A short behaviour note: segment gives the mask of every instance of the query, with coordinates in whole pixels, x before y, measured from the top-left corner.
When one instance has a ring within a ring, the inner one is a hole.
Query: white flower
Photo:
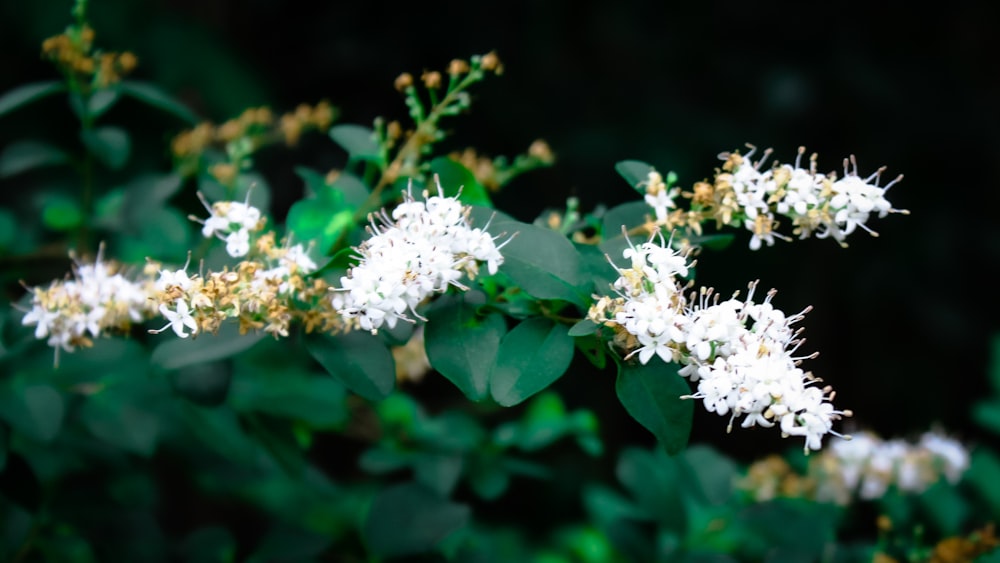
[[[164,304],[160,304],[159,309],[160,313],[169,323],[162,328],[157,330],[151,330],[152,333],[158,333],[170,328],[181,338],[185,338],[189,335],[184,329],[186,327],[192,330],[192,334],[196,334],[198,330],[197,322],[192,316],[187,302],[182,299],[175,300],[175,310],[171,310]]]
[[[382,212],[372,226],[373,236],[357,247],[360,260],[341,281],[333,298],[333,305],[342,316],[361,329],[375,332],[384,324],[394,327],[398,320],[413,322],[409,315],[422,318],[416,311],[417,307],[430,296],[447,291],[449,287],[466,288],[460,281],[464,273],[472,279],[478,272],[480,264],[485,262],[490,274],[496,273],[504,259],[494,238],[482,229],[472,229],[468,222],[468,212],[455,197],[425,196],[425,201],[416,201],[408,191],[403,200],[390,214]]]

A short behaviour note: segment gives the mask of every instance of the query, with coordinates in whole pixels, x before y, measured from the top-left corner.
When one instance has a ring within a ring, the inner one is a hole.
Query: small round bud
[[[470,69],[468,62],[460,59],[453,59],[449,65],[448,70],[448,74],[453,76],[467,73]]]
[[[440,72],[434,71],[431,71],[422,73],[421,79],[426,87],[429,89],[437,89],[441,87],[442,80],[442,76]]]
[[[412,75],[408,73],[402,73],[395,79],[394,86],[398,91],[402,92],[413,85],[414,81]]]

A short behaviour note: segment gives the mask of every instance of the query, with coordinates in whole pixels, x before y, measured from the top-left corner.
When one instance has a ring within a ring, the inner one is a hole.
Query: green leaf
[[[706,445],[695,445],[686,449],[682,455],[685,469],[688,475],[684,478],[686,482],[697,484],[697,489],[703,499],[709,504],[722,505],[731,499],[731,495],[734,485],[739,474],[739,469],[734,461]]]
[[[691,428],[693,413],[693,401],[681,399],[682,395],[690,394],[690,390],[685,379],[677,374],[677,367],[654,359],[647,365],[624,361],[620,362],[616,385],[616,390],[619,400],[631,416],[656,436],[667,452],[673,454],[681,451],[687,443]]]
[[[81,130],[81,140],[90,153],[112,170],[120,170],[128,160],[131,148],[131,142],[128,133],[119,127],[111,126],[104,126]]]
[[[111,108],[118,101],[120,94],[117,89],[108,88],[95,91],[87,101],[87,112],[91,119],[96,119]]]
[[[46,198],[42,213],[42,220],[44,225],[50,229],[57,231],[66,231],[74,229],[82,223],[84,218],[79,202],[64,196],[54,195]]]
[[[320,430],[337,428],[347,421],[349,415],[345,401],[347,392],[342,385],[335,380],[320,374],[291,371],[276,371],[269,369],[253,372],[241,361],[238,377],[232,383],[228,402],[239,412],[257,412],[304,422],[312,429]]]
[[[212,362],[210,363],[201,363],[185,366],[175,371],[171,371],[168,376],[172,388],[179,395],[196,404],[204,406],[214,406],[224,403],[227,397],[232,379],[231,372],[228,365],[222,362]]]
[[[361,331],[356,331],[334,337],[316,333],[305,335],[304,342],[309,352],[328,373],[350,390],[369,400],[378,401],[388,396],[395,388],[395,368],[393,356],[382,340],[375,336]]]
[[[154,453],[160,434],[162,424],[158,415],[148,407],[152,401],[146,399],[147,389],[140,383],[127,382],[110,385],[87,398],[80,411],[80,418],[83,424],[93,435],[110,444],[148,458]]]
[[[318,247],[323,254],[328,254],[343,234],[354,226],[354,212],[342,205],[332,204],[321,202],[314,199],[303,199],[294,203],[289,210],[286,220],[286,229],[289,234],[293,234],[295,239],[301,241],[316,241]]]
[[[595,333],[599,327],[596,323],[589,319],[583,319],[571,327],[568,332],[569,336],[578,337],[590,335]]]
[[[645,189],[638,184],[647,181],[649,172],[655,170],[654,167],[644,162],[636,160],[626,160],[617,162],[614,169],[637,191],[642,194],[645,194]]]
[[[376,142],[374,131],[367,127],[350,124],[344,124],[332,127],[329,133],[331,138],[347,152],[350,161],[370,161],[381,166],[385,165],[380,148]]]
[[[1000,399],[994,398],[987,401],[981,401],[973,406],[972,417],[975,422],[982,427],[993,432],[1000,434]]]
[[[563,300],[585,307],[589,295],[578,287],[582,282],[580,256],[573,244],[562,235],[554,231],[523,223],[504,222],[491,227],[491,232],[517,233],[501,250],[505,260],[499,269],[527,294],[538,299]]]
[[[425,350],[432,366],[454,384],[471,400],[480,401],[487,397],[489,390],[489,376],[499,350],[501,340],[507,332],[506,323],[502,314],[494,312],[483,315],[478,314],[476,305],[470,300],[474,294],[470,293],[439,301],[429,313],[425,331]]]
[[[490,391],[493,398],[502,406],[514,406],[547,387],[563,375],[570,365],[574,349],[573,338],[568,335],[564,326],[542,317],[535,317],[523,321],[503,337],[490,378]]]
[[[603,241],[600,246],[602,251],[609,254],[612,258],[617,260],[621,258],[620,251],[616,254],[609,251],[606,245],[607,241],[618,238],[624,241],[621,228],[630,229],[645,223],[650,213],[650,207],[642,200],[623,203],[607,211],[601,218]]]
[[[50,95],[64,91],[65,87],[62,82],[56,81],[47,81],[23,85],[5,93],[4,95],[0,96],[0,116],[7,114],[22,106]]]
[[[184,181],[178,173],[146,173],[134,178],[125,186],[124,199],[122,203],[122,212],[127,223],[133,230],[138,230],[163,208],[168,200],[180,190]]]
[[[123,94],[134,98],[153,107],[160,109],[169,113],[191,125],[197,124],[201,120],[186,106],[167,93],[155,84],[131,80],[124,80],[118,83],[118,90]]]
[[[195,337],[179,338],[169,330],[158,337],[165,340],[154,349],[150,359],[152,364],[166,370],[173,370],[196,364],[221,360],[247,350],[263,338],[263,333],[249,333],[241,336],[235,322],[223,323],[217,334],[200,334]]]
[[[598,484],[593,484],[585,487],[582,496],[583,503],[591,519],[602,526],[606,526],[618,519],[643,520],[650,518],[648,514],[622,495],[609,487]]]
[[[0,155],[0,178],[6,178],[38,168],[57,165],[68,162],[68,157],[64,151],[50,144],[38,141],[25,140],[13,143],[6,147]]]
[[[686,530],[686,511],[681,496],[685,486],[681,480],[677,460],[667,457],[660,452],[650,452],[631,447],[622,453],[616,467],[616,476],[629,492],[639,506],[662,526],[683,535]]]
[[[13,429],[34,440],[45,443],[52,441],[61,429],[65,412],[63,396],[52,385],[25,382],[20,379],[15,379],[0,389],[0,416],[10,424]]]
[[[431,550],[448,535],[466,524],[470,516],[470,507],[448,501],[422,485],[412,483],[393,486],[382,491],[374,500],[363,526],[363,537],[368,548],[376,557],[394,557],[417,554]]]
[[[968,483],[976,490],[977,497],[985,502],[991,514],[1000,514],[1000,479],[996,479],[1000,472],[1000,456],[988,448],[977,448],[971,452],[970,465],[963,478]]]
[[[460,193],[459,200],[468,205],[474,205],[486,207],[493,207],[487,190],[464,165],[446,156],[441,156],[432,160],[429,166],[432,173],[438,176],[445,196],[451,197]],[[435,192],[435,187],[430,187],[431,194]]]

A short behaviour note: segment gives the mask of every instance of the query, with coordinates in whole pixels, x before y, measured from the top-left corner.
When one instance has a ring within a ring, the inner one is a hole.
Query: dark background
[[[998,71],[997,9],[988,3],[940,3],[929,11],[904,3],[868,6],[824,2],[824,9],[764,3],[550,1],[489,3],[280,2],[275,0],[152,1],[92,0],[91,15],[99,47],[136,52],[141,64],[134,77],[159,83],[207,119],[220,122],[253,105],[268,104],[278,112],[325,98],[342,110],[340,122],[368,124],[378,115],[402,119],[406,110],[391,83],[400,72],[444,68],[450,59],[497,50],[506,73],[476,89],[472,113],[454,121],[454,147],[475,146],[488,155],[521,153],[535,138],[545,138],[559,157],[555,168],[520,177],[498,199],[498,205],[524,221],[576,194],[586,210],[636,197],[614,171],[616,161],[635,158],[678,173],[684,186],[711,176],[719,151],[741,148],[745,142],[774,147],[777,159],[791,162],[799,145],[819,153],[822,171],[840,170],[842,158],[855,153],[863,175],[887,164],[889,178],[903,172],[907,178],[889,193],[894,206],[913,212],[871,222],[880,238],[855,232],[846,251],[830,240],[796,241],[750,253],[746,233],[727,251],[702,255],[698,281],[727,294],[755,279],[780,290],[775,304],[790,313],[814,305],[806,321],[807,351],[822,351],[808,366],[838,390],[837,406],[855,410],[854,424],[888,436],[911,437],[937,423],[971,441],[990,439],[970,423],[969,406],[990,391],[986,378],[988,341],[998,327],[994,270],[1000,249],[997,225]],[[0,91],[55,75],[38,54],[41,40],[62,30],[69,20],[70,1],[5,2],[0,5]],[[574,405],[594,408],[606,419],[608,441],[636,442],[645,438],[609,397],[612,374],[591,375],[583,367],[559,383]],[[261,165],[275,192],[276,212],[302,192],[290,166],[303,163],[322,169],[337,165],[340,153],[328,140],[307,142],[299,151],[262,155]],[[180,125],[164,116],[125,104],[107,116],[137,132],[137,156],[159,170],[170,166],[165,143]],[[788,446],[772,431],[724,431],[725,422],[697,407],[694,438],[745,458]],[[0,121],[0,142],[73,130],[73,118],[62,102],[52,102]]]

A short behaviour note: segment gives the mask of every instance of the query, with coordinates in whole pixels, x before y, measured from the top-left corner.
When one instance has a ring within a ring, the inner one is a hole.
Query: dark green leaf
[[[450,454],[426,452],[416,458],[414,466],[414,474],[415,480],[443,497],[450,495],[457,483],[464,467],[463,455],[459,454]]]
[[[687,474],[685,478],[686,482],[697,484],[700,495],[707,503],[721,505],[730,500],[734,484],[739,474],[739,469],[734,461],[706,445],[694,445],[683,452],[682,457]]]
[[[0,117],[22,106],[50,95],[61,92],[65,90],[63,83],[56,81],[47,81],[23,85],[5,93],[0,98]]]
[[[395,370],[393,356],[380,338],[364,332],[357,331],[334,337],[315,333],[307,335],[304,339],[307,348],[312,355],[326,371],[350,390],[369,400],[378,401],[388,396],[395,388]]]
[[[87,102],[87,112],[91,119],[96,119],[112,107],[117,101],[120,95],[118,89],[103,89],[93,92]]]
[[[1000,434],[1000,399],[994,398],[987,401],[981,401],[973,406],[972,413],[973,420],[982,427],[993,432]]]
[[[113,126],[104,126],[81,130],[81,139],[88,151],[109,168],[113,170],[121,169],[127,161],[130,155],[131,143],[128,133],[123,129]]]
[[[976,491],[979,497],[985,503],[992,514],[1000,514],[1000,479],[996,479],[1000,472],[1000,457],[990,449],[976,448],[971,454],[970,466],[964,476],[964,480],[970,484]]]
[[[503,464],[501,454],[480,452],[480,454],[472,459],[468,474],[469,485],[478,496],[486,500],[494,500],[500,497],[508,488],[510,481],[510,476]]]
[[[65,412],[63,396],[52,385],[37,383],[30,383],[18,378],[10,381],[0,389],[0,416],[8,422],[14,430],[40,442],[49,442],[54,439],[61,429]]]
[[[240,412],[257,412],[304,422],[309,428],[318,430],[336,428],[343,424],[349,416],[345,402],[346,392],[343,386],[335,380],[320,374],[283,370],[266,370],[252,373],[248,367],[241,364],[240,376],[233,381],[228,402]]]
[[[625,160],[617,162],[614,169],[635,189],[640,193],[645,194],[645,189],[638,184],[647,181],[649,172],[655,170],[655,168],[644,162],[636,160]]]
[[[439,177],[441,187],[445,196],[450,197],[460,193],[460,201],[468,205],[474,205],[486,207],[493,207],[487,189],[479,183],[472,172],[460,163],[446,156],[441,156],[432,160],[430,164],[430,170]],[[436,194],[436,187],[430,187],[430,193]]]
[[[438,302],[428,314],[428,322],[425,329],[425,349],[431,365],[454,384],[471,400],[479,401],[487,397],[489,390],[489,376],[499,350],[501,340],[506,332],[506,324],[502,314],[496,313],[478,314],[476,305],[470,301],[471,293]]]
[[[685,487],[681,479],[677,461],[658,452],[653,453],[635,448],[629,448],[622,453],[616,467],[616,476],[629,492],[639,506],[662,526],[682,535],[686,530],[685,508],[681,495]]]
[[[802,499],[780,499],[754,504],[746,508],[739,516],[740,520],[746,524],[755,540],[762,542],[766,547],[768,553],[773,554],[774,560],[785,560],[818,561],[827,549],[827,544],[833,540],[834,536],[838,506],[818,503]]]
[[[161,174],[157,173],[148,173],[135,177],[125,187],[124,199],[122,203],[122,212],[127,223],[133,230],[138,230],[164,207],[167,201],[181,189],[184,180],[176,173]]]
[[[390,557],[416,554],[428,551],[448,535],[463,526],[469,519],[470,511],[467,506],[446,500],[422,485],[414,484],[403,484],[384,489],[374,500],[363,526],[363,535],[368,549],[377,557]]]
[[[68,161],[68,157],[64,151],[48,143],[27,140],[13,143],[6,147],[0,156],[0,178],[5,178],[38,168],[62,164]]]
[[[347,152],[351,161],[368,161],[384,165],[380,149],[375,140],[374,131],[366,127],[350,124],[345,124],[332,127],[329,133],[331,138]]]
[[[595,333],[599,325],[589,319],[583,319],[571,327],[568,332],[569,336],[577,337],[590,335]]]
[[[595,484],[586,486],[582,495],[583,503],[591,519],[603,526],[619,519],[642,520],[650,518],[648,514],[618,492],[604,485]]]
[[[226,399],[232,378],[230,367],[223,362],[212,362],[188,365],[169,373],[169,380],[172,387],[177,394],[199,405],[206,406],[215,406],[223,403]]]
[[[82,223],[84,217],[78,201],[62,196],[53,195],[46,199],[42,212],[42,220],[46,227],[53,230],[60,231],[66,231],[74,229]]]
[[[581,267],[585,279],[580,288],[589,294],[595,292],[602,294],[606,294],[609,286],[617,279],[618,275],[602,248],[596,245],[573,243],[580,255]]]
[[[108,443],[145,457],[150,457],[155,450],[162,426],[159,416],[150,410],[146,401],[142,400],[143,390],[138,385],[112,385],[88,397],[80,412],[80,418],[86,428],[95,436]]]
[[[503,222],[492,226],[490,232],[517,233],[501,250],[505,261],[499,269],[527,294],[538,299],[563,300],[582,306],[588,301],[588,293],[579,289],[582,280],[579,254],[571,242],[559,233],[528,224]]]
[[[627,230],[642,225],[650,214],[650,207],[643,200],[623,203],[607,211],[602,218],[602,232],[604,241],[601,245],[602,252],[609,253],[614,260],[620,258],[620,252],[618,256],[609,252],[605,243],[611,239],[622,236],[623,227]]]
[[[619,400],[631,416],[656,436],[668,453],[674,454],[681,451],[687,443],[691,428],[693,413],[693,401],[679,398],[690,393],[686,380],[677,374],[677,367],[667,364],[654,357],[650,363],[645,365],[624,361],[620,363],[616,384],[616,390]]]
[[[520,323],[504,336],[500,344],[497,360],[490,377],[490,391],[493,398],[502,406],[513,406],[546,388],[564,374],[572,359],[574,347],[573,338],[568,335],[564,326],[542,317],[534,317]]]
[[[189,108],[164,91],[155,84],[130,80],[125,80],[118,83],[118,88],[121,93],[134,98],[142,102],[167,112],[192,125],[198,123],[199,119]]]
[[[248,349],[264,337],[263,333],[251,333],[240,335],[236,323],[229,322],[222,325],[217,334],[200,334],[195,337],[179,338],[169,330],[156,337],[163,340],[154,350],[150,360],[152,364],[166,370],[172,370],[191,365],[224,359]]]

